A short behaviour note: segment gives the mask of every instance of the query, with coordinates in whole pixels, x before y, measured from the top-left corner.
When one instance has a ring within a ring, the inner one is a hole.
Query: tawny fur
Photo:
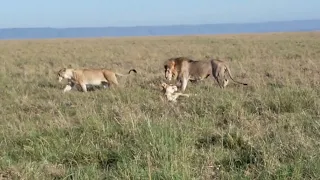
[[[189,94],[187,94],[176,92],[178,90],[177,86],[173,85],[165,84],[167,83],[163,83],[161,84],[162,90],[168,101],[173,102],[177,102],[177,98],[181,96],[188,97],[189,97]]]
[[[227,62],[217,59],[212,59],[211,58],[210,63],[212,67],[212,74],[215,79],[218,83],[218,84],[222,89],[226,87],[229,81],[225,76],[225,73],[226,71],[230,78],[230,79],[239,84],[245,85],[249,85],[246,83],[245,83],[234,80],[229,67],[226,63]]]
[[[87,88],[86,85],[91,85],[95,86],[103,84],[108,84],[109,87],[112,87],[113,85],[118,86],[119,84],[116,75],[121,76],[128,76],[126,75],[114,72],[110,70],[102,68],[90,68],[92,69],[87,68],[79,69],[67,68],[63,68],[58,71],[58,78],[60,83],[63,79],[68,79],[68,83],[66,86],[63,91],[64,92],[70,91],[74,86],[79,85],[80,85],[83,91],[83,92],[87,92]],[[129,75],[131,71],[137,73],[135,69],[131,69],[128,73]]]
[[[201,81],[211,76],[218,82],[220,88],[225,88],[229,81],[225,77],[223,72],[228,71],[228,74],[233,81],[241,84],[246,85],[248,84],[235,81],[231,75],[230,69],[224,61],[215,59],[198,61],[185,57],[174,57],[176,58],[171,58],[165,61],[164,65],[165,73],[165,78],[170,81],[171,81],[173,77],[178,81],[177,86],[181,87],[181,91],[184,92],[186,88],[189,80],[194,82]]]

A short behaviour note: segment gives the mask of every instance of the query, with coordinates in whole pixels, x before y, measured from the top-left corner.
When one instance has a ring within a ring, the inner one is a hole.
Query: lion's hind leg
[[[216,81],[221,89],[222,87],[223,89],[222,81],[221,77],[217,76],[213,76]]]
[[[189,97],[190,95],[189,94],[179,93],[177,93],[173,94],[177,96],[177,98],[180,96]]]
[[[229,80],[225,78],[223,82],[223,88],[224,88],[228,85],[229,81]]]
[[[189,94],[179,93],[175,93],[171,94],[171,98],[170,96],[171,101],[176,102],[177,102],[177,100],[180,96],[189,97]]]
[[[219,86],[219,87],[223,89],[228,83],[228,80],[225,79],[224,74],[224,70],[220,69],[222,68],[217,68],[216,71],[218,71],[214,73],[213,76],[217,82]]]
[[[108,83],[108,86],[111,87],[118,86],[119,84],[117,78],[115,74],[111,74],[113,75],[105,75],[105,77]]]

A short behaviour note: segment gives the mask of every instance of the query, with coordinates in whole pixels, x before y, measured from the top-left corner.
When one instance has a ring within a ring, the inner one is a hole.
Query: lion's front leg
[[[86,84],[82,83],[80,85],[83,91],[83,92],[87,92],[87,89]]]
[[[74,88],[75,84],[72,80],[68,79],[68,83],[65,87],[63,91],[64,93],[69,91],[73,89],[71,88]]]
[[[188,79],[186,78],[182,78],[182,80],[181,91],[184,92],[186,88],[188,83]]]
[[[73,87],[69,84],[67,84],[64,89],[63,92],[64,93],[70,91],[72,88]]]

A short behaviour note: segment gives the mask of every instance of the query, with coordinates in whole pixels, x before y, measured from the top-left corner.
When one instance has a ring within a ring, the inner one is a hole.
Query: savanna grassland
[[[0,40],[0,113],[0,171],[2,179],[166,179],[312,179],[320,179],[320,173],[320,32],[308,33],[283,33],[201,36],[156,37],[81,39],[19,40]],[[185,56],[200,60],[210,57],[232,57],[232,61],[228,61],[235,79],[250,84],[245,86],[230,82],[225,90],[220,89],[215,81],[209,78],[197,84],[189,83],[186,92],[198,95],[182,98],[175,104],[167,102],[163,99],[159,86],[164,79],[163,61],[174,56]],[[62,91],[67,82],[58,83],[57,70],[70,65],[74,67],[106,67],[125,74],[131,67],[136,69],[139,73],[117,78],[120,84],[118,88],[97,89],[86,93],[74,90],[63,95]]]

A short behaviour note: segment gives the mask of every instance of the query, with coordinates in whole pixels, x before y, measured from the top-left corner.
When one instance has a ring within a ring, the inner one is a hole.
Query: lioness
[[[163,82],[161,85],[162,89],[162,90],[168,101],[175,102],[177,102],[177,98],[180,96],[190,97],[189,96],[189,94],[187,94],[176,92],[178,90],[177,86],[169,84]]]
[[[165,61],[164,65],[165,73],[165,78],[170,81],[174,75],[177,80],[180,85],[181,83],[181,91],[185,91],[188,81],[201,81],[209,77],[209,76],[213,76],[216,80],[221,88],[224,88],[228,84],[228,80],[224,76],[224,71],[228,71],[228,73],[232,80],[243,85],[247,85],[247,84],[235,81],[232,77],[229,68],[225,62],[220,60],[215,59],[198,61],[185,57],[174,57],[176,58],[171,58]],[[224,78],[222,86],[221,78]]]
[[[70,91],[75,85],[80,85],[83,91],[83,92],[87,92],[87,86],[85,85],[94,85],[94,86],[103,84],[107,84],[110,88],[112,84],[117,86],[118,84],[117,78],[116,75],[121,76],[127,76],[127,75],[116,73],[110,70],[102,68],[89,69],[89,68],[78,69],[68,68],[63,68],[58,71],[58,78],[60,83],[63,79],[68,79],[68,83],[66,86],[63,91],[64,92]],[[130,69],[128,73],[129,75],[131,71],[132,71],[136,73],[138,72],[134,69]]]

